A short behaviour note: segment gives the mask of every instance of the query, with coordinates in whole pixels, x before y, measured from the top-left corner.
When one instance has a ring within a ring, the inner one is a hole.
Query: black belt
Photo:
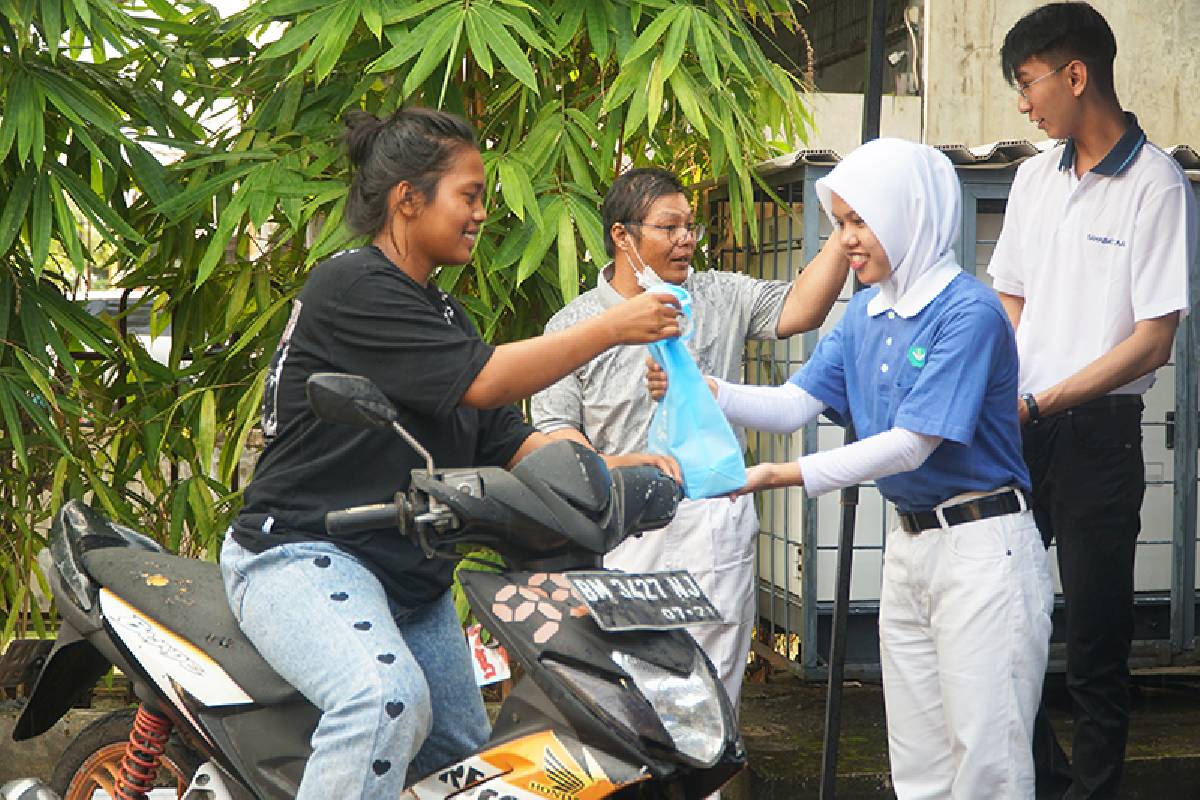
[[[1018,512],[1029,507],[1028,498],[1022,489],[1011,489],[1002,493],[989,495],[941,509],[941,515],[949,526]],[[901,527],[906,533],[915,534],[927,530],[943,527],[937,511],[931,510],[920,512],[902,512],[898,514]],[[1026,498],[1023,506],[1021,497]]]
[[[1132,407],[1144,407],[1143,397],[1139,394],[1109,394],[1077,405],[1068,410],[1115,410]]]
[[[1109,394],[1081,403],[1066,410],[1043,416],[1038,420],[1031,421],[1030,425],[1035,426],[1046,420],[1056,420],[1077,413],[1100,412],[1118,413],[1128,408],[1144,409],[1143,396],[1136,394]]]

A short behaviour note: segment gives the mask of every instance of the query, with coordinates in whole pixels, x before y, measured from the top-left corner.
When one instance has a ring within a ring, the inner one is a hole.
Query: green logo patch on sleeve
[[[922,345],[913,345],[908,350],[906,355],[909,363],[913,366],[918,368],[923,367],[926,362],[927,351]]]

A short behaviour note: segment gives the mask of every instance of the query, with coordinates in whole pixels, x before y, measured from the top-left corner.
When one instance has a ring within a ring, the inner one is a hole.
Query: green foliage
[[[733,216],[740,220],[753,187],[751,165],[776,153],[767,130],[792,143],[803,136],[808,119],[797,80],[762,55],[750,25],[794,24],[790,2],[617,2],[613,0],[435,0],[402,4],[365,0],[272,0],[255,4],[229,21],[218,42],[239,47],[270,26],[284,26],[283,36],[249,55],[214,68],[213,79],[237,102],[239,125],[221,132],[175,168],[188,192],[167,204],[165,212],[183,237],[162,242],[150,271],[172,262],[187,265],[169,294],[178,301],[213,279],[226,286],[245,271],[264,268],[283,292],[293,289],[312,265],[351,242],[339,225],[346,167],[337,145],[343,113],[357,107],[383,115],[405,103],[438,106],[460,113],[478,125],[489,180],[491,213],[470,266],[444,269],[437,281],[464,298],[487,338],[506,340],[536,334],[550,312],[575,296],[605,260],[598,201],[625,163],[663,165],[697,182],[717,176],[731,176]],[[287,309],[280,309],[263,331],[266,345],[277,334]],[[198,242],[185,218],[203,228],[215,207],[216,225]],[[246,325],[232,314],[230,330]]]
[[[0,542],[0,642],[31,631],[44,634],[46,624],[33,590],[47,594],[46,577],[36,563],[52,514],[66,497],[86,497],[108,513],[167,541],[183,544],[185,531],[169,512],[179,497],[195,496],[204,513],[177,517],[190,535],[210,531],[232,512],[234,494],[196,446],[216,429],[197,430],[204,393],[214,391],[197,368],[170,370],[152,360],[134,337],[121,337],[116,320],[96,318],[71,300],[82,275],[141,262],[155,246],[140,222],[176,192],[166,169],[148,148],[152,143],[188,145],[204,139],[205,132],[188,110],[204,105],[205,92],[195,84],[210,57],[197,48],[196,32],[218,21],[209,9],[150,1],[138,6],[105,0],[0,0],[0,186],[6,187],[0,203],[0,500],[4,512]]]
[[[753,165],[802,139],[809,121],[799,82],[763,56],[753,30],[795,25],[791,0],[413,0],[265,0],[224,21],[199,0],[0,0],[0,185],[10,188],[0,200],[0,499],[7,509],[0,595],[12,634],[31,607],[26,585],[49,518],[64,497],[81,496],[172,547],[215,557],[215,543],[238,506],[238,459],[256,421],[264,369],[309,268],[355,241],[341,224],[348,168],[339,145],[343,114],[358,107],[384,116],[402,105],[438,106],[464,115],[478,127],[488,178],[488,215],[472,264],[443,268],[435,280],[463,300],[487,339],[505,341],[537,334],[550,314],[592,282],[605,257],[599,203],[611,180],[628,164],[665,166],[692,182],[729,179],[734,233],[740,234],[754,190]],[[66,299],[86,271],[108,270],[122,286],[140,289],[158,329],[171,326],[169,364],[158,364],[112,320],[97,320]],[[164,146],[182,155],[165,165],[153,153]]]

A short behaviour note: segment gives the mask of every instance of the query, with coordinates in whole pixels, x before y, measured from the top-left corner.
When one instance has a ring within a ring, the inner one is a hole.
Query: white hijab
[[[872,316],[892,307],[905,318],[920,312],[960,271],[954,249],[960,230],[961,191],[954,168],[946,155],[929,146],[895,138],[880,138],[860,146],[839,162],[829,174],[815,183],[819,199],[832,222],[831,193],[837,193],[864,221],[885,249],[892,268],[890,276],[879,283],[880,292],[867,307]]]

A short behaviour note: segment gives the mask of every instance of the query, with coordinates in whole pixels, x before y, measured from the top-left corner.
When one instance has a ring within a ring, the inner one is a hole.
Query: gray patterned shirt
[[[646,450],[649,424],[655,404],[646,391],[644,379],[647,348],[639,344],[613,347],[533,397],[531,408],[533,424],[545,434],[568,427],[582,432],[599,452],[615,455]],[[711,270],[693,273],[684,283],[692,298],[694,336],[686,344],[702,373],[735,382],[740,381],[746,339],[775,339],[777,324],[790,288],[790,282],[763,280],[736,273]],[[576,298],[551,318],[545,332],[562,330],[625,300],[610,284],[613,267],[610,263],[598,276],[597,286]]]

